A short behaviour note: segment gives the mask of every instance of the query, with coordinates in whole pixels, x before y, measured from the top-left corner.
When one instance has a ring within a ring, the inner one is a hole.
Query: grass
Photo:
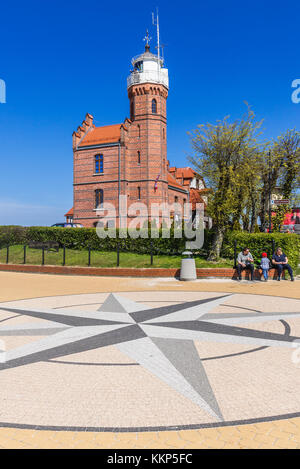
[[[150,255],[131,253],[126,253],[120,252],[120,267],[143,268],[148,268],[153,267],[160,268],[180,268],[181,256],[165,256],[167,255],[154,256],[152,266],[150,260]],[[98,251],[91,251],[91,267],[117,267],[117,254],[114,252]],[[66,249],[66,266],[88,266],[88,251],[84,250],[80,251],[78,250]],[[205,259],[197,257],[196,260],[196,268],[220,268],[232,267],[233,263],[230,259],[221,259],[217,262],[210,262]],[[23,246],[20,245],[10,246],[9,255],[9,263],[14,264],[23,264],[24,259],[23,254]],[[45,265],[63,265],[63,249],[60,249],[58,253],[53,251],[45,252]],[[27,248],[26,253],[26,264],[38,265],[42,265],[42,251],[39,249],[31,249]],[[0,249],[0,263],[6,263],[6,249]]]

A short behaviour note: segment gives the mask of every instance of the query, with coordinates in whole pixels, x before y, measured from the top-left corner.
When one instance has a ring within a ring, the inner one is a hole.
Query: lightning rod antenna
[[[156,21],[154,18],[154,13],[152,13],[152,21],[154,26],[156,22],[157,32],[157,43],[158,67],[158,81],[160,81],[160,38],[159,21],[158,8],[156,8]]]

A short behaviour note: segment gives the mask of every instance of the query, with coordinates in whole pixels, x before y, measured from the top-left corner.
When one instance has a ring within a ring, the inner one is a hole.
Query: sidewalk
[[[200,428],[191,430],[124,432],[117,431],[112,432],[74,431],[55,431],[18,428],[0,428],[0,448],[145,448],[169,449],[184,448],[300,448],[300,416],[294,418],[280,419],[241,425],[227,426],[219,426],[212,428]],[[300,299],[300,293],[299,282],[282,281],[257,282],[252,283],[244,281],[240,283],[226,280],[199,280],[192,282],[181,282],[171,279],[146,279],[62,276],[42,274],[29,274],[6,272],[0,272],[0,303],[4,302],[46,297],[89,294],[104,292],[150,292],[154,291],[171,292],[182,292],[182,296],[186,297],[187,292],[220,292],[256,295],[265,295],[268,303],[268,297],[276,297]]]

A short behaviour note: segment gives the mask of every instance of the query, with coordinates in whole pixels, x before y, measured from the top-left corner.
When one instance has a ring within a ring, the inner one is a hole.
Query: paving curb
[[[179,278],[180,274],[180,269],[172,268],[124,268],[120,267],[104,268],[89,267],[69,266],[34,265],[13,264],[0,264],[0,271],[4,271],[28,273],[44,273],[49,274],[72,275],[96,276],[136,277],[160,277]],[[197,268],[197,278],[225,278],[236,279],[236,271],[232,268]],[[260,280],[260,274],[257,269],[255,272],[255,278]],[[244,272],[243,274],[243,278],[248,278],[248,274]],[[270,279],[274,278],[272,273]]]

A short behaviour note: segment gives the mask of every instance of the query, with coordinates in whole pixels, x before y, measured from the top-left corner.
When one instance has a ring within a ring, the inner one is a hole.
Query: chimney
[[[73,139],[73,150],[75,150],[76,149],[80,139],[80,137],[78,133],[74,131],[72,135]]]
[[[87,113],[85,119],[85,121],[88,127],[94,126],[93,125],[93,116],[91,114]]]

